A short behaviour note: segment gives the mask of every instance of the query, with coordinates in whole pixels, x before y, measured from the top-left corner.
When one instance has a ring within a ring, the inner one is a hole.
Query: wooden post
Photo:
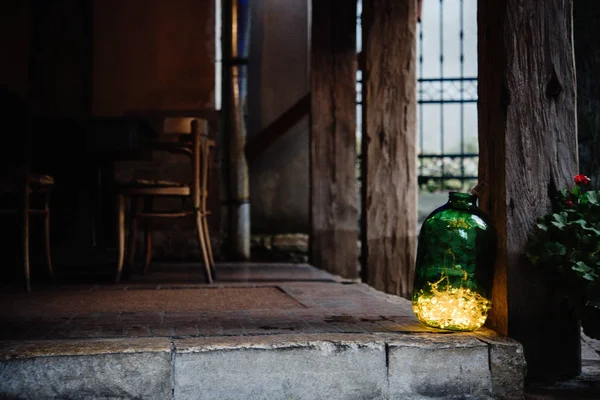
[[[417,219],[416,84],[416,50],[417,0],[365,0],[363,4],[363,53],[364,59],[363,82],[363,120],[362,157],[363,197],[362,212],[363,246],[363,279],[370,285],[381,290],[406,297],[411,296],[416,252]]]
[[[484,186],[481,193],[481,205],[493,218],[499,237],[499,256],[497,261],[493,295],[493,307],[489,321],[492,328],[521,342],[524,346],[529,378],[577,374],[580,368],[578,322],[554,303],[553,290],[548,284],[545,272],[529,264],[525,257],[525,248],[535,219],[549,210],[551,197],[558,189],[570,186],[577,169],[577,153],[574,61],[573,56],[571,0],[549,0],[542,2],[514,0],[478,0],[479,76],[479,180]]]
[[[598,73],[600,69],[600,21],[600,2],[596,0],[579,0],[573,3],[574,25],[574,36],[577,84],[577,98],[579,153],[579,171],[587,175],[591,178],[590,186],[600,190],[600,98],[599,94],[600,80]]]
[[[356,278],[358,274],[358,253],[357,249],[358,235],[358,192],[356,180],[356,39],[356,2],[344,0],[319,0],[312,3],[311,89],[312,95],[311,107],[310,160],[310,211],[311,227],[310,244],[311,262],[318,267],[347,278]]]

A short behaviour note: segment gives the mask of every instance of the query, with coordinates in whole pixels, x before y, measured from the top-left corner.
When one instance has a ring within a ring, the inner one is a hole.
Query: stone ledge
[[[174,341],[176,351],[175,388],[176,397],[185,399],[208,398],[232,399],[239,395],[255,398],[327,398],[428,399],[432,398],[523,399],[524,360],[521,346],[515,341],[497,336],[492,331],[484,330],[475,335],[459,333],[435,334],[400,334],[386,333],[364,334],[314,334],[241,337],[188,339]],[[360,386],[340,384],[356,373],[362,378]],[[194,394],[193,382],[201,381],[213,389],[202,389],[202,395]],[[348,366],[355,364],[369,365],[368,369],[359,373]],[[322,388],[317,392],[306,386],[307,381]],[[296,363],[302,364],[306,368],[288,369]],[[185,369],[177,369],[178,362],[186,365]],[[218,372],[219,364],[224,371]]]
[[[294,348],[329,348],[328,344],[334,343],[343,346],[357,346],[379,348],[383,348],[385,344],[384,340],[379,340],[376,336],[368,334],[324,334],[317,333],[313,334],[281,334],[275,335],[212,337],[174,340],[175,350],[177,354],[184,354],[214,351],[227,351],[244,349],[261,350],[293,349]]]
[[[45,398],[158,398],[193,399],[285,398],[306,399],[320,398],[341,399],[369,398],[384,399],[468,398],[473,399],[519,399],[523,396],[524,362],[521,345],[512,340],[503,338],[488,330],[475,333],[441,333],[287,334],[275,335],[212,337],[170,340],[166,338],[102,340],[0,342],[0,397],[32,399]]]

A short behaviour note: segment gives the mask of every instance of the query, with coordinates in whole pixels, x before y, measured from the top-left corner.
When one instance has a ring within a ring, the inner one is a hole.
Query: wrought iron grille
[[[417,73],[418,81],[418,115],[417,122],[419,154],[419,187],[432,191],[453,189],[464,190],[474,186],[477,179],[478,159],[477,126],[477,24],[476,18],[477,0],[423,0],[422,17],[419,26],[417,45],[418,61]],[[361,116],[362,90],[361,71],[357,75],[357,137],[360,142],[362,125]],[[361,51],[361,26],[362,0],[358,0],[357,33],[357,52]]]
[[[473,185],[477,178],[478,151],[477,134],[477,53],[476,0],[423,0],[422,17],[419,27],[417,48],[418,54],[418,115],[419,165],[419,183],[423,188],[434,189],[464,189]]]

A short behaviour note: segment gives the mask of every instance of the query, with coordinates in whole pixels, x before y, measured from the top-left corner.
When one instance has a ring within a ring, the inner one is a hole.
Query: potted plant
[[[586,335],[600,340],[600,190],[587,190],[590,179],[582,173],[574,177],[575,186],[570,189],[560,191],[553,202],[552,211],[537,219],[532,236],[527,247],[527,257],[534,264],[546,269],[554,281],[559,300],[566,301],[579,318]]]

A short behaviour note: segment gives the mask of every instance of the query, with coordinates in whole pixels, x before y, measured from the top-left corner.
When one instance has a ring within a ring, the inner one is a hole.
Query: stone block
[[[12,345],[3,344],[0,356],[0,398],[17,399],[95,399],[168,399],[172,397],[171,362],[170,346],[168,340],[151,339],[147,342],[139,341],[135,342],[103,340],[89,341],[54,341],[50,345],[43,342],[22,342]]]
[[[235,399],[385,399],[387,388],[385,353],[385,346],[382,342],[356,341],[347,341],[338,336],[327,341],[323,336],[318,340],[306,340],[290,335],[276,335],[276,337],[252,337],[225,339],[219,343],[204,341],[200,339],[175,342],[176,350],[174,370],[176,399],[217,399],[222,400]]]
[[[308,253],[308,235],[299,233],[282,234],[273,236],[272,246],[276,251],[283,252],[304,253]]]
[[[388,340],[389,384],[389,399],[431,399],[435,398],[452,399],[492,399],[492,388],[487,345],[479,340],[467,336],[450,334],[432,335],[415,334]]]
[[[523,399],[524,387],[524,382],[526,374],[526,362],[522,345],[514,340],[501,336],[490,330],[482,330],[474,335],[479,339],[488,344],[489,348],[490,368],[492,380],[492,391],[494,399],[510,400]]]

